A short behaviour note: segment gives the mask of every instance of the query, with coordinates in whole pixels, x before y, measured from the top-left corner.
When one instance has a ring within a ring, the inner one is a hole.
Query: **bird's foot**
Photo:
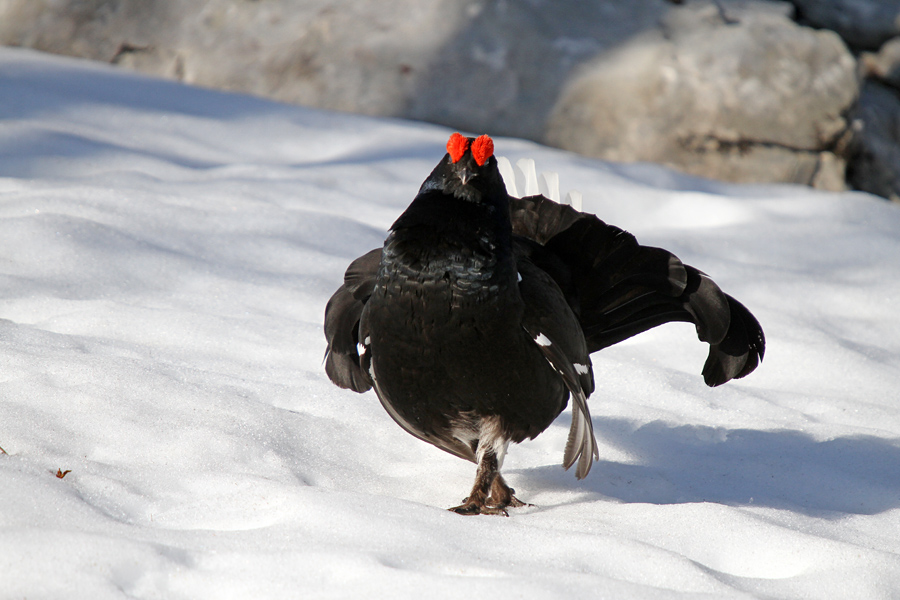
[[[533,507],[534,505],[520,500],[514,496],[515,490],[509,487],[509,498],[506,504],[506,506],[514,508],[527,507]]]
[[[475,483],[469,496],[458,506],[448,509],[462,515],[495,515],[510,516],[506,509],[510,507],[516,508],[530,505],[521,501],[514,496],[514,490],[508,486],[499,472],[498,460],[493,448],[484,452],[479,462]],[[481,452],[482,439],[479,443],[479,452]]]
[[[461,515],[492,515],[509,516],[505,506],[493,505],[486,503],[469,502],[467,499],[461,505],[447,509]]]
[[[496,498],[492,495],[486,499],[480,502],[473,500],[470,498],[465,498],[459,506],[453,507],[447,510],[463,515],[495,515],[510,516],[506,508],[530,507],[534,505],[522,501],[515,497],[513,489],[505,486],[503,492]]]
[[[515,490],[506,484],[502,477],[498,476],[493,483],[490,495],[488,501],[491,505],[516,508],[534,506],[522,501],[515,497]]]

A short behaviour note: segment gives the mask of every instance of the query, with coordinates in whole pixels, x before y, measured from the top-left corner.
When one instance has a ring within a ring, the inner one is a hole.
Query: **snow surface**
[[[788,186],[732,186],[690,178],[648,165],[613,166],[512,139],[496,139],[498,154],[535,159],[539,170],[557,171],[563,190],[579,189],[586,209],[704,270],[760,317],[769,340],[766,361],[751,377],[709,390],[699,375],[706,351],[687,324],[668,325],[593,356],[599,388],[590,401],[602,458],[584,482],[560,467],[570,416],[568,410],[539,439],[512,447],[503,470],[521,498],[535,504],[503,517],[464,517],[445,511],[469,491],[475,467],[412,438],[392,422],[371,392],[360,396],[334,387],[323,373],[323,307],[350,260],[377,245],[440,156],[449,131],[428,125],[321,112],[157,81],[93,64],[0,48],[0,448],[0,598],[464,598],[896,598],[900,593],[900,310],[900,210],[863,193],[829,194]]]

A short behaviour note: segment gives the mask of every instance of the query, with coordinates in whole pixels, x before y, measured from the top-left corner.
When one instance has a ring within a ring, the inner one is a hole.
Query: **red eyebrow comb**
[[[482,167],[493,154],[494,150],[494,145],[492,139],[486,135],[482,135],[472,142],[472,155],[478,165]]]
[[[465,153],[468,148],[469,140],[458,132],[452,134],[449,139],[447,145],[447,150],[450,155],[452,162],[458,162]]]

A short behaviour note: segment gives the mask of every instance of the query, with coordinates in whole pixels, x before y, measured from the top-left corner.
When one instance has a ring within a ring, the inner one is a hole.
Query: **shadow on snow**
[[[629,503],[671,504],[701,502],[779,508],[828,517],[821,513],[874,514],[900,507],[900,442],[871,436],[848,436],[822,441],[797,430],[774,430],[730,429],[687,425],[675,426],[659,421],[636,427],[628,420],[594,418],[596,435],[633,456],[633,463],[604,461],[602,456],[586,479],[580,482],[556,465],[511,471],[513,484],[534,493],[542,489],[581,489]]]

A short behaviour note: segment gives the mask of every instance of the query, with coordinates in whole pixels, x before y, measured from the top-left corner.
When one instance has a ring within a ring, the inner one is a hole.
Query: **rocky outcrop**
[[[639,33],[657,27],[659,18],[671,8],[664,0],[618,0],[602,2],[585,2],[581,0],[555,0],[528,2],[493,1],[481,3],[479,11],[436,55],[428,70],[419,80],[417,89],[402,116],[439,123],[476,132],[484,131],[542,141],[548,116],[553,109],[558,93],[575,67],[594,56],[609,51]]]
[[[654,25],[670,6],[663,0],[516,2],[485,0],[395,0],[391,2],[361,2],[357,0],[224,0],[135,2],[131,0],[8,0],[0,3],[0,42],[104,61],[213,88],[241,91],[304,105],[381,116],[394,116],[430,121],[472,131],[539,139],[558,91],[572,67]]]
[[[842,189],[847,148],[851,131],[847,116],[858,93],[854,59],[835,33],[800,26],[791,19],[797,15],[812,24],[836,2],[857,8],[890,3],[873,0],[846,0],[778,2],[756,0],[605,0],[597,3],[580,0],[399,0],[379,3],[354,0],[153,0],[3,0],[0,4],[0,43],[86,57],[209,87],[240,91],[315,107],[424,120],[470,131],[528,138],[607,159],[660,162],[691,173],[735,181],[799,182],[829,189]]]
[[[190,84],[254,94],[288,102],[375,115],[396,115],[416,90],[416,75],[425,70],[441,46],[448,43],[467,19],[466,7],[458,3],[442,3],[435,0],[400,0],[383,3],[346,0],[316,0],[301,2],[286,0],[205,0],[201,1],[157,0],[142,3],[132,0],[8,0],[0,4],[0,43],[23,46],[118,64],[152,74],[173,77]]]
[[[647,33],[585,65],[565,86],[547,125],[547,142],[585,154],[613,160],[659,162],[696,175],[739,181],[778,181],[804,183],[831,189],[844,187],[844,148],[849,126],[846,116],[857,96],[855,62],[836,33],[799,27],[787,17],[783,6],[761,6],[754,10],[729,8],[727,21],[713,4],[691,5],[670,13],[660,30]]]

